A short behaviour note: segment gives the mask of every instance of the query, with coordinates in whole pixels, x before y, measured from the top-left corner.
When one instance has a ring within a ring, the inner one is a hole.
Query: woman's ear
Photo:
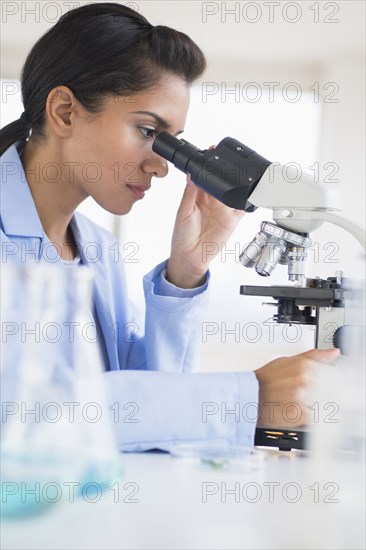
[[[49,92],[46,103],[46,109],[48,122],[55,134],[60,137],[69,137],[72,131],[72,123],[77,101],[72,91],[67,86],[57,86]]]

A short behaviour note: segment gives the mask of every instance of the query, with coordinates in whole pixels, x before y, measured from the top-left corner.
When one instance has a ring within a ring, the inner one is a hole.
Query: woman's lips
[[[127,185],[127,186],[138,200],[144,198],[145,194],[145,193],[149,188],[150,190],[150,186],[137,186]]]

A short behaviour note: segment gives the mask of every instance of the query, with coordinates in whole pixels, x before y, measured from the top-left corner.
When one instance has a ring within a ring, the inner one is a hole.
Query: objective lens
[[[261,253],[264,246],[269,239],[262,233],[257,233],[251,243],[245,246],[242,252],[239,257],[240,263],[245,267],[250,268],[254,266]]]
[[[255,268],[257,273],[262,276],[269,276],[273,271],[281,257],[285,253],[286,249],[286,244],[282,241],[272,238],[266,244],[263,249],[260,257]]]
[[[290,281],[301,281],[305,276],[305,272],[307,253],[306,249],[302,247],[292,247],[288,252],[288,273]]]

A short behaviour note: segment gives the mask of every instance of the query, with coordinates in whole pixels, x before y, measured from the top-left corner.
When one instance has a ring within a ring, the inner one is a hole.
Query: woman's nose
[[[157,154],[153,153],[151,157],[143,163],[143,167],[144,171],[150,173],[154,176],[160,178],[165,177],[168,173],[168,163],[164,158]]]

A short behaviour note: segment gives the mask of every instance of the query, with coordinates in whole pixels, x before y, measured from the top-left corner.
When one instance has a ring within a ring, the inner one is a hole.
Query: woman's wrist
[[[169,258],[166,271],[166,277],[167,281],[179,288],[188,289],[196,288],[202,286],[206,281],[207,275],[207,271],[195,270],[191,268],[184,267],[178,262]]]

